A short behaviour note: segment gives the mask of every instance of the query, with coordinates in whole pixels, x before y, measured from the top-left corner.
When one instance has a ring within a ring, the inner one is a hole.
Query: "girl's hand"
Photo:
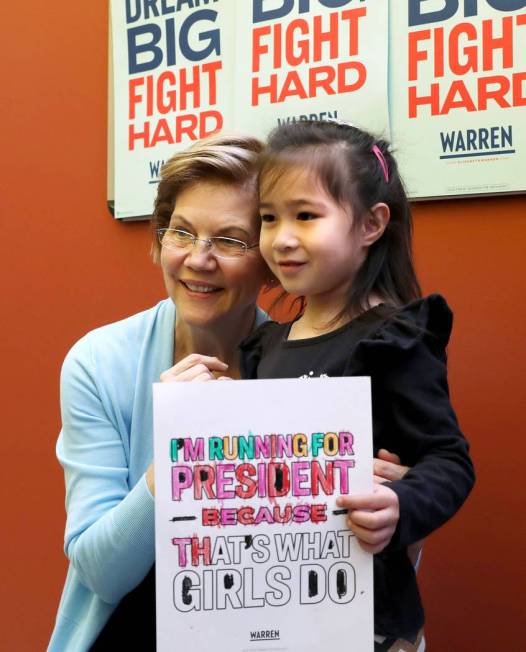
[[[402,465],[398,455],[391,453],[385,449],[380,449],[378,452],[378,457],[373,459],[373,470],[374,474],[373,478],[375,483],[379,484],[388,481],[399,480],[407,473],[410,467]]]
[[[381,552],[389,543],[395,531],[399,518],[399,503],[397,494],[386,485],[379,484],[374,486],[373,493],[340,496],[337,500],[338,507],[348,509],[347,522],[348,526],[355,534],[361,547],[366,551],[375,554]]]
[[[160,378],[161,382],[194,381],[206,381],[215,379],[214,371],[223,375],[228,368],[228,365],[217,358],[194,353],[184,358],[172,367],[161,374]]]

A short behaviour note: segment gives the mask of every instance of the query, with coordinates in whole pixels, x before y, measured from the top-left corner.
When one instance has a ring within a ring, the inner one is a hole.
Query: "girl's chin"
[[[293,282],[290,278],[283,278],[279,280],[282,287],[287,293],[297,295],[305,295],[305,289],[302,284]]]

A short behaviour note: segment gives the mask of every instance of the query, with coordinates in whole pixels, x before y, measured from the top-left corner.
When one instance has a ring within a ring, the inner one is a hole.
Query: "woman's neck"
[[[210,356],[214,356],[229,365],[229,370],[224,374],[233,377],[239,377],[239,344],[250,332],[253,326],[255,315],[253,309],[244,319],[240,319],[238,324],[232,325],[219,324],[215,327],[208,325],[204,327],[197,327],[176,319],[175,330],[174,365],[188,355],[194,353]]]

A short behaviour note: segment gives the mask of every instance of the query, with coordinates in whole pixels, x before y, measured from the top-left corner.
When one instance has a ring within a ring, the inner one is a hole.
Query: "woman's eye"
[[[261,214],[261,219],[262,223],[270,223],[274,221],[275,220],[275,216],[270,214],[263,214],[262,216]]]
[[[187,229],[180,226],[174,225],[173,224],[170,228],[171,233],[172,232],[176,232],[179,234],[185,234],[192,235]]]
[[[316,218],[318,216],[310,212],[304,211],[299,213],[298,212],[297,219],[303,221],[308,221]]]
[[[190,242],[194,240],[194,235],[182,229],[174,228],[168,232],[172,238],[176,239],[180,242]]]

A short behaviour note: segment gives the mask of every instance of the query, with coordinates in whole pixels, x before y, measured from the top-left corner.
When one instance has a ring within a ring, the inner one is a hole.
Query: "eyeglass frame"
[[[243,241],[236,238],[232,238],[225,236],[214,236],[207,238],[199,238],[186,230],[179,228],[167,227],[156,229],[158,239],[161,246],[169,250],[186,249],[190,246],[194,248],[197,242],[201,242],[205,243],[208,252],[216,258],[231,260],[245,257],[249,250],[259,247],[259,243],[249,245]],[[214,244],[216,240],[228,241],[238,243],[243,246],[243,253],[236,255],[223,255],[213,250]],[[190,236],[186,244],[176,244],[169,246],[163,243],[164,234],[171,232],[179,232]]]

